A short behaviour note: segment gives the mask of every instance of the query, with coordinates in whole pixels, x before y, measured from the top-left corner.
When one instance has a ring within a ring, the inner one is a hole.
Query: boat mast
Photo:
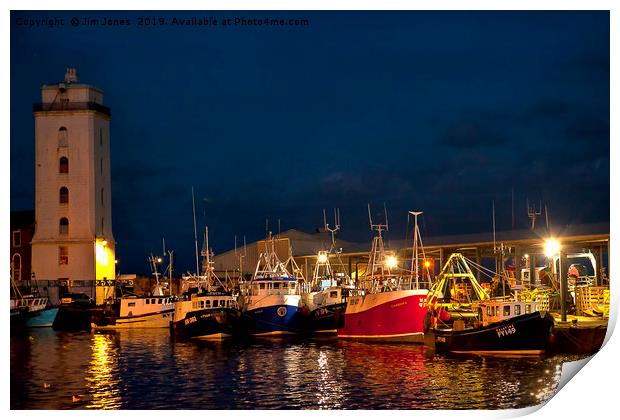
[[[413,284],[413,276],[415,276],[415,281],[416,289],[419,289],[419,266],[418,243],[418,239],[420,238],[420,234],[418,224],[418,216],[424,213],[420,211],[409,211],[408,213],[414,216],[414,231],[413,235],[412,260],[414,267],[413,267],[415,275],[412,272],[412,277],[411,281]]]
[[[200,275],[199,266],[198,242],[197,238],[196,217],[195,207],[194,190],[193,185],[192,187],[192,197],[193,215],[194,235],[195,243],[195,247],[196,269],[196,276]]]
[[[390,267],[386,266],[386,262],[384,244],[382,236],[382,232],[389,229],[386,209],[384,204],[385,220],[385,224],[373,224],[371,213],[370,204],[368,204],[368,210],[369,222],[371,229],[377,231],[377,233],[373,238],[372,248],[370,254],[367,272],[366,271],[364,283],[370,282],[373,289],[375,288],[375,275],[378,271],[381,277],[385,277],[387,268],[387,276],[391,275]]]

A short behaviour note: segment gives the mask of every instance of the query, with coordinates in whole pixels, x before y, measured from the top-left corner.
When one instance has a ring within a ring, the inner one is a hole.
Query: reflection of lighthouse
[[[110,109],[103,105],[103,92],[95,87],[78,83],[76,69],[67,69],[64,82],[52,85],[44,85],[41,89],[41,103],[34,104],[35,131],[35,208],[36,228],[32,243],[32,270],[37,279],[67,281],[67,286],[85,286],[84,290],[92,294],[92,280],[113,280],[115,276],[115,246],[112,233],[111,216],[110,143],[109,131]],[[97,303],[102,303],[107,291],[111,289],[102,286],[103,282],[99,282],[96,292]]]

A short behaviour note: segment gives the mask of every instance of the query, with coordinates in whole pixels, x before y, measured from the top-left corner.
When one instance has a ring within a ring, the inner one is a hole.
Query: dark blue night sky
[[[39,85],[62,81],[66,67],[77,67],[80,81],[102,88],[111,110],[113,228],[122,272],[147,272],[149,252],[161,252],[161,238],[177,253],[177,273],[194,267],[191,186],[195,187],[199,225],[209,224],[212,245],[217,253],[233,247],[234,234],[252,241],[264,236],[266,217],[276,226],[312,231],[322,225],[322,208],[341,207],[342,239],[370,242],[365,203],[371,202],[378,213],[385,201],[390,217],[390,239],[405,237],[406,210],[424,210],[422,234],[428,236],[489,231],[491,227],[491,202],[495,199],[498,229],[511,229],[511,196],[514,189],[517,228],[527,225],[526,199],[547,204],[552,224],[609,221],[610,179],[609,12],[200,12],[196,16],[308,18],[308,27],[137,27],[137,16],[191,17],[193,12],[103,13],[31,13],[11,13],[11,210],[34,209],[34,130],[31,104],[39,101]],[[113,28],[28,28],[16,24],[17,17],[70,17],[77,16],[129,17],[133,26]]]

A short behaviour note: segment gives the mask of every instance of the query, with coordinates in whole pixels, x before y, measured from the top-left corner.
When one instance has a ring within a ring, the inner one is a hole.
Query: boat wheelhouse
[[[237,300],[230,294],[213,292],[199,295],[194,295],[188,300],[180,301],[175,304],[175,311],[172,326],[175,336],[179,337],[206,340],[217,340],[234,337],[240,333],[240,312]]]
[[[97,329],[114,329],[137,328],[168,328],[172,319],[174,311],[174,299],[170,296],[149,296],[143,297],[131,296],[121,298],[106,306],[100,316],[94,316],[90,327]]]

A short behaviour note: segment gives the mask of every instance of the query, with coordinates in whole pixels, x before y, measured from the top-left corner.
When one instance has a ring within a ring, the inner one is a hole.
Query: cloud
[[[448,128],[442,140],[442,143],[447,146],[455,148],[475,148],[479,147],[500,145],[505,143],[506,139],[497,135],[487,128],[482,126],[480,123],[473,121],[466,121],[452,126]]]

